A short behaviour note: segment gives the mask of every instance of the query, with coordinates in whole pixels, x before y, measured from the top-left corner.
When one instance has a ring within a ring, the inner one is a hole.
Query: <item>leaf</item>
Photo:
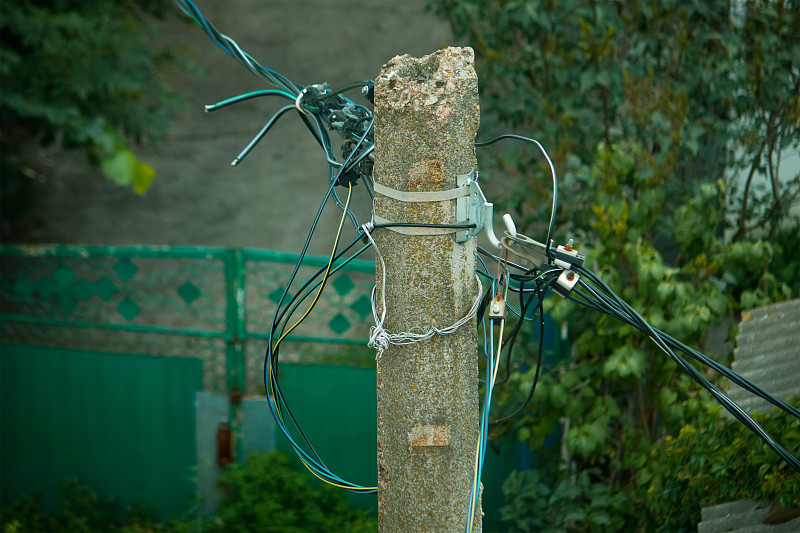
[[[133,184],[133,191],[142,196],[147,192],[155,176],[155,171],[153,167],[148,164],[137,160],[136,163]]]
[[[611,76],[609,72],[605,70],[600,72],[599,72],[596,78],[597,84],[602,87],[606,89],[610,88],[611,84]]]
[[[101,160],[101,168],[106,177],[118,184],[124,186],[131,186],[136,193],[143,196],[149,188],[155,176],[155,171],[152,166],[138,160],[131,150],[123,147],[115,151],[112,155]]]
[[[596,75],[593,71],[589,70],[585,70],[581,75],[580,80],[580,91],[583,93],[587,92],[593,88],[597,83]]]
[[[641,378],[644,373],[646,358],[644,352],[627,345],[623,345],[615,350],[603,366],[603,370],[606,375],[622,378],[626,378],[630,377]]]
[[[136,172],[136,158],[132,151],[126,148],[122,148],[101,160],[101,168],[106,177],[120,185],[129,186],[133,183]]]

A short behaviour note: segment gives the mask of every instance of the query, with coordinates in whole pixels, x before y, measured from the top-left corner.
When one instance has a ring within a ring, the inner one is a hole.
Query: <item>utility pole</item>
[[[408,345],[389,344],[377,361],[378,439],[378,503],[380,532],[463,532],[467,521],[479,428],[478,358],[475,316],[449,334],[434,334],[431,338]],[[419,59],[398,55],[383,66],[375,86],[375,226],[385,223],[457,224],[466,207],[462,185],[476,168],[474,142],[479,123],[478,85],[472,48],[448,48]],[[469,314],[480,291],[475,275],[476,239],[441,228],[398,227],[375,230],[376,242],[385,262],[385,272],[376,258],[376,305],[379,316],[385,300],[385,331],[389,334],[449,327]],[[472,531],[481,532],[481,507],[478,499]]]

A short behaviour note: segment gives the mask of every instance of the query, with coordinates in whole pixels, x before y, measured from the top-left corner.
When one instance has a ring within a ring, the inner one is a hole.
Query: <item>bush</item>
[[[165,531],[164,527],[157,522],[157,510],[140,503],[136,503],[124,509],[113,498],[103,499],[86,486],[77,481],[73,480],[60,485],[60,508],[53,512],[48,512],[39,495],[25,495],[2,509],[2,533],[37,533],[41,532],[58,533],[81,533],[96,532],[111,533],[156,532]]]
[[[649,505],[662,531],[693,530],[700,517],[702,507],[719,503],[744,499],[766,500],[787,507],[800,507],[800,477],[753,433],[736,420],[722,416],[720,408],[715,408],[700,417],[697,423],[683,427],[677,437],[667,436],[662,449],[654,449],[651,464],[661,464],[661,472],[654,477],[648,492]],[[800,420],[776,408],[768,415],[754,413],[752,417],[793,455],[800,455]],[[796,407],[800,407],[800,397],[796,397],[788,402]]]
[[[151,507],[138,503],[123,509],[115,500],[102,498],[77,481],[71,481],[61,486],[60,510],[48,512],[40,497],[35,495],[26,495],[2,509],[1,533],[87,533],[91,532],[108,533],[162,532],[167,533],[315,533],[325,531],[348,533],[375,533],[378,529],[377,520],[368,510],[352,507],[342,490],[318,482],[310,475],[297,469],[288,456],[278,451],[251,455],[247,462],[231,464],[219,479],[225,494],[217,510],[207,516],[164,524],[157,522],[158,513]]]
[[[377,519],[366,510],[354,508],[348,502],[342,490],[318,482],[306,473],[298,471],[286,455],[276,450],[259,455],[251,455],[247,462],[231,464],[220,479],[225,495],[216,512],[203,520],[203,531],[211,533],[236,531],[242,533],[254,532],[297,533],[328,531],[348,533],[372,533],[378,530]]]

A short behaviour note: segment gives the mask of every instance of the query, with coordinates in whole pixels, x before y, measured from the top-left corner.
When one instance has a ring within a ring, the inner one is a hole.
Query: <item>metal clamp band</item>
[[[435,202],[451,200],[470,195],[469,187],[465,186],[461,186],[453,189],[442,191],[432,191],[420,192],[400,191],[378,183],[374,183],[374,192],[402,202]]]

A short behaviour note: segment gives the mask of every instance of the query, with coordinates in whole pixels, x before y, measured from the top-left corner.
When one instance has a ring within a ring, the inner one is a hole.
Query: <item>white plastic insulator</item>
[[[502,219],[504,223],[508,233],[512,237],[517,237],[517,232],[516,227],[510,214],[507,213],[503,215]]]

